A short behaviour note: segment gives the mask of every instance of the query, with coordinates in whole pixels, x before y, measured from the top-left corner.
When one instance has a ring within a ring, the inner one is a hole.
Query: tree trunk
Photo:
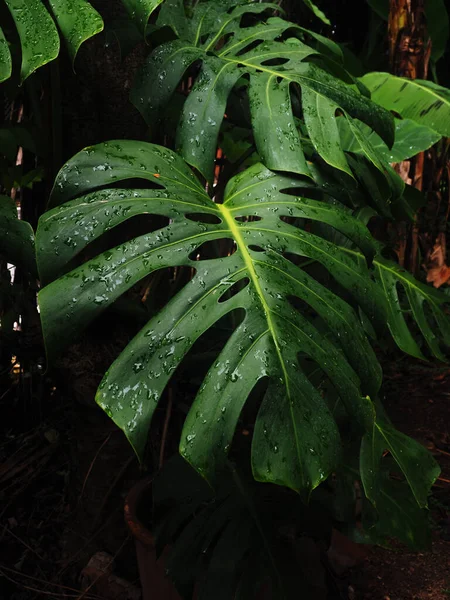
[[[427,34],[424,7],[425,0],[390,0],[389,29],[389,54],[392,73],[395,75],[412,79],[427,79],[431,47]],[[400,264],[405,265],[415,274],[418,269],[418,226],[417,215],[410,233],[406,224],[401,224],[398,252]],[[397,166],[397,171],[406,182],[421,191],[423,190],[423,180],[425,157],[423,152],[410,161],[405,161]],[[409,251],[407,257],[407,248],[409,244]]]

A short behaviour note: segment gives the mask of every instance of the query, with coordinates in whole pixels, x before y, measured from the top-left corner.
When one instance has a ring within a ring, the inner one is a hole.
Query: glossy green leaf
[[[449,90],[430,81],[418,80],[410,80],[394,76],[387,73],[375,72],[364,76],[360,80],[370,89],[372,96],[372,100],[387,109],[392,110],[404,117],[413,120],[434,130],[443,136],[450,137],[450,94]]]
[[[428,149],[441,139],[441,135],[432,129],[409,119],[396,119],[395,124],[395,141],[393,146],[390,150],[380,137],[368,127],[362,123],[359,126],[364,136],[370,143],[381,159],[388,163],[397,163],[412,157],[419,153]],[[360,154],[364,154],[360,144],[352,132],[347,120],[340,118],[338,121],[342,145],[345,151]]]
[[[91,5],[87,0],[49,0],[49,4],[66,43],[72,62],[74,61],[79,48],[83,42],[95,35],[103,30],[103,21],[100,15]]]
[[[158,269],[185,265],[195,270],[195,276],[134,339],[108,371],[97,393],[97,401],[126,434],[138,454],[142,456],[152,415],[171,376],[195,341],[231,310],[244,309],[246,315],[211,368],[186,419],[180,446],[183,456],[208,479],[224,464],[245,399],[259,380],[269,378],[269,386],[257,417],[253,440],[252,461],[255,478],[288,486],[307,494],[333,470],[339,453],[338,430],[325,401],[304,374],[296,357],[300,351],[318,364],[329,378],[356,422],[365,427],[367,407],[360,394],[375,395],[380,384],[380,369],[354,309],[282,255],[287,252],[318,261],[349,292],[368,316],[384,321],[384,300],[373,284],[366,264],[336,245],[280,218],[284,216],[326,223],[341,232],[370,258],[375,247],[365,226],[340,204],[312,199],[320,190],[316,184],[277,175],[258,163],[228,182],[223,205],[214,204],[181,158],[165,148],[140,142],[116,141],[86,149],[74,157],[59,173],[52,195],[52,205],[59,205],[40,218],[37,248],[40,275],[44,282],[54,281],[40,291],[39,299],[43,328],[50,359],[68,341],[137,282]],[[171,219],[165,228],[136,238],[99,255],[64,275],[75,257],[104,232],[139,214],[163,215]],[[224,238],[237,245],[237,252],[227,257],[196,261],[193,257],[203,243]],[[289,296],[298,297],[318,315],[324,325],[319,329],[288,302]],[[127,189],[126,180],[138,177],[156,183],[159,189]],[[225,294],[239,280],[244,288],[227,300]],[[97,189],[123,181],[123,188]],[[302,185],[302,196],[287,194]]]
[[[200,60],[203,65],[185,102],[178,128],[177,145],[182,156],[208,180],[212,180],[218,136],[230,94],[235,85],[246,75],[251,76],[248,91],[253,130],[258,153],[270,169],[292,172],[304,175],[308,174],[295,121],[291,100],[295,87],[302,88],[302,106],[308,133],[319,154],[332,166],[350,172],[341,148],[336,128],[327,136],[326,129],[331,126],[327,119],[340,109],[363,121],[379,134],[390,146],[394,140],[393,119],[387,112],[360,93],[358,86],[348,84],[308,61],[321,51],[305,44],[304,39],[310,32],[278,17],[269,17],[267,21],[246,27],[239,26],[245,13],[262,14],[274,5],[267,3],[244,3],[226,13],[227,5],[199,2],[190,20],[178,10],[175,28],[181,39],[162,44],[153,51],[136,80],[131,96],[133,102],[152,128],[161,118],[165,107],[189,67]],[[316,37],[320,50],[332,51]],[[283,41],[279,39],[288,32],[291,37]],[[164,23],[168,20],[168,11]]]
[[[0,82],[1,82],[7,79],[11,76],[12,68],[12,63],[11,56],[8,45],[3,32],[0,27]]]
[[[164,0],[121,0],[129,14],[141,31],[145,34],[148,21],[150,16],[153,12]]]
[[[15,22],[21,42],[22,53],[21,80],[25,80],[34,71],[57,57],[60,49],[60,44],[58,32],[54,22],[41,0],[5,0]]]
[[[34,246],[34,233],[29,223],[18,219],[16,204],[13,199],[8,196],[0,195],[0,254],[9,262],[16,266],[24,268],[30,272],[36,275],[36,266]]]

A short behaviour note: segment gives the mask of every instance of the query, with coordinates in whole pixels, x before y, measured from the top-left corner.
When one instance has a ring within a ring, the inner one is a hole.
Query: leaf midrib
[[[248,250],[240,229],[230,211],[224,204],[218,205],[225,222],[227,224],[240,251],[250,280],[253,285],[266,317],[269,332],[274,344],[281,370],[283,374],[284,384],[286,391],[286,398],[288,403],[292,426],[296,442],[295,444],[299,466],[303,464],[303,459],[300,448],[300,439],[295,416],[293,410],[290,388],[290,382],[287,370],[282,354],[280,345],[278,339],[276,328],[273,321],[272,312],[266,300],[257,275],[253,260]]]
[[[228,226],[236,243],[239,248],[250,279],[260,300],[262,306],[267,320],[269,330],[273,339],[280,364],[285,380],[285,384],[288,397],[290,397],[289,386],[289,380],[286,367],[283,360],[275,326],[272,319],[272,313],[263,293],[255,267],[239,227],[225,205],[221,203],[219,209],[223,216],[225,222]]]

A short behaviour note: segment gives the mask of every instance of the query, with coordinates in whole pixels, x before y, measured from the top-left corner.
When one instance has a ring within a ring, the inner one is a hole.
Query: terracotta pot
[[[138,517],[140,505],[150,494],[152,479],[148,478],[137,483],[131,490],[126,499],[124,508],[125,520],[135,541],[136,551],[142,591],[142,600],[182,600],[171,581],[167,578],[165,570],[165,559],[167,555],[168,547],[157,560],[155,545],[155,540],[151,531],[142,523]]]

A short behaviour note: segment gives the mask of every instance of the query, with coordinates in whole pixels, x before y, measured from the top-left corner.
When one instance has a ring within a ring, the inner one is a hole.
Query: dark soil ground
[[[106,416],[90,404],[66,396],[64,381],[56,383],[48,377],[21,379],[1,398],[0,491],[0,600],[32,600],[40,598],[73,598],[92,600],[103,598],[93,588],[83,591],[83,569],[96,552],[102,551],[114,558],[115,573],[138,588],[139,580],[134,547],[123,518],[123,503],[128,490],[141,475],[130,447]],[[397,546],[393,550],[370,548],[359,564],[341,574],[340,579],[351,600],[448,600],[450,592],[450,370],[405,359],[386,366],[386,394],[385,405],[397,427],[426,445],[442,466],[441,478],[436,483],[430,503],[433,526],[433,545],[430,553],[412,554]],[[86,368],[91,370],[91,378],[81,387],[83,399],[92,394],[104,368],[86,357],[88,363],[77,373],[69,370],[64,375],[75,389],[73,378],[82,378]],[[26,385],[42,400],[24,405],[17,400],[22,385]]]
[[[363,600],[448,600],[450,596],[450,371],[437,366],[407,359],[384,366],[386,384],[384,405],[397,428],[424,444],[432,451],[442,470],[429,502],[433,529],[433,543],[430,553],[413,554],[398,546],[393,551],[380,548],[371,549],[366,559],[351,575],[353,597]]]
[[[430,449],[441,466],[442,472],[434,488],[430,502],[431,516],[433,524],[433,543],[431,552],[423,554],[414,554],[397,547],[394,551],[377,548],[371,550],[367,558],[352,576],[352,587],[355,591],[355,598],[370,600],[446,600],[450,597],[450,371],[420,362],[404,359],[385,366],[386,391],[385,406],[394,423],[399,429],[422,443]]]

